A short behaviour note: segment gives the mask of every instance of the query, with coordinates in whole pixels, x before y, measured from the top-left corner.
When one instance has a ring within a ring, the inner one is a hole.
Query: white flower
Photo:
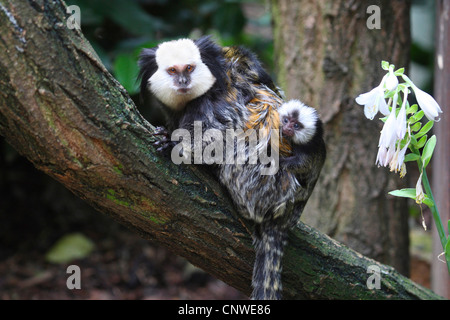
[[[386,162],[387,148],[383,146],[380,146],[377,154],[376,163],[374,164],[378,165],[378,167],[382,166],[386,166],[387,163]]]
[[[397,129],[397,139],[401,140],[402,139],[403,139],[406,133],[407,128],[406,115],[406,105],[408,93],[407,87],[404,91],[404,93],[403,102],[399,113],[397,117],[396,125]]]
[[[418,180],[416,184],[416,202],[417,204],[421,204],[425,198],[425,197],[422,186],[422,173],[421,173]]]
[[[382,80],[379,86],[366,93],[361,94],[355,99],[357,103],[364,106],[364,113],[367,119],[372,120],[379,111],[385,116],[389,114],[389,110],[387,106],[386,102],[384,98],[384,85],[387,75],[385,75]]]
[[[387,148],[392,145],[394,141],[395,141],[397,136],[396,123],[396,109],[397,97],[398,97],[397,93],[394,94],[392,110],[387,119],[381,131],[379,142],[379,147],[383,145],[386,149]]]
[[[418,104],[423,111],[425,115],[429,120],[433,121],[437,121],[440,119],[436,119],[442,111],[439,105],[433,97],[427,93],[423,91],[416,86],[414,84],[406,75],[402,75],[402,77],[406,82],[408,84],[412,87],[415,93]]]
[[[425,199],[425,195],[423,191],[422,184],[422,177],[423,171],[422,171],[416,184],[416,199],[415,199],[417,204],[421,204]],[[422,225],[425,231],[427,228],[423,214],[421,209],[422,221]]]
[[[409,145],[410,139],[401,150],[400,147],[400,140],[399,142],[396,149],[395,153],[390,162],[390,170],[392,171],[399,172],[400,170],[400,177],[403,177],[406,173],[406,167],[404,163],[405,155]]]
[[[392,66],[389,69],[389,74],[386,80],[385,84],[385,88],[390,91],[394,91],[397,87],[399,82],[398,81],[397,76],[395,76]]]
[[[433,121],[437,121],[436,119],[442,111],[439,105],[432,96],[425,92],[415,86],[412,86],[415,93],[418,104],[423,111],[424,111],[425,115],[428,119]]]
[[[379,148],[376,160],[376,165],[378,165],[378,167],[382,166],[387,167],[390,162],[391,162],[393,157],[395,153],[395,141],[392,141],[392,144],[388,147],[383,146],[379,146]]]
[[[391,145],[388,147],[385,159],[385,166],[387,167],[388,165],[392,160],[395,154],[395,141],[392,141]]]

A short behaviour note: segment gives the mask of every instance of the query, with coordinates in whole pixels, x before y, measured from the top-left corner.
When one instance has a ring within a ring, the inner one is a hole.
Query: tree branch
[[[216,181],[202,168],[195,166],[177,166],[157,153],[151,145],[153,128],[139,113],[125,90],[106,70],[87,41],[79,31],[67,29],[65,7],[60,1],[0,1],[0,133],[15,148],[38,168],[57,180],[73,192],[96,208],[128,226],[145,238],[167,247],[213,275],[247,294],[251,292],[250,281],[254,256],[251,241],[250,225],[235,216],[230,200]],[[433,293],[415,284],[392,269],[366,258],[301,223],[290,235],[283,271],[286,298],[417,298],[422,299],[439,298]],[[375,265],[381,269],[381,290],[369,290],[366,285],[368,265]]]

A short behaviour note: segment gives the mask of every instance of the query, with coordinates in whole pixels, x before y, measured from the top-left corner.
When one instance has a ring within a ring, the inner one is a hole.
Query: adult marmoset
[[[158,47],[143,50],[140,60],[141,93],[145,96],[148,92],[154,95],[167,119],[166,126],[171,130],[181,128],[189,130],[194,137],[194,122],[201,121],[203,133],[209,129],[217,129],[223,133],[228,129],[256,130],[261,133],[257,150],[268,149],[282,156],[291,156],[291,142],[279,135],[281,124],[278,109],[283,102],[282,95],[254,54],[242,47],[229,47],[221,48],[205,36],[197,40],[184,39],[162,43]],[[254,242],[256,251],[256,258],[252,282],[254,288],[252,299],[272,299],[281,297],[280,267],[275,266],[281,262],[278,247],[284,243],[286,213],[299,185],[294,175],[283,169],[272,175],[262,174],[267,165],[262,163],[253,164],[248,161],[243,165],[222,163],[218,165],[220,181],[226,186],[239,212],[245,217],[255,222]],[[248,160],[252,152],[248,144],[242,149],[233,149],[235,160],[239,153],[244,153],[244,159]],[[265,262],[268,258],[272,261],[272,266]],[[270,274],[271,269],[275,271],[275,275]]]
[[[141,86],[141,96],[145,99],[150,94],[154,96],[160,109],[165,116],[165,126],[170,131],[181,128],[187,129],[194,138],[194,122],[198,121],[202,123],[202,133],[210,129],[216,129],[224,132],[228,129],[244,129],[251,113],[245,106],[255,97],[257,90],[266,87],[273,91],[277,90],[272,80],[253,53],[242,47],[228,47],[222,48],[212,41],[210,37],[206,36],[197,40],[185,39],[175,40],[162,43],[154,48],[143,49],[139,59]],[[203,148],[210,142],[203,141]],[[167,137],[169,132],[163,132]],[[278,130],[278,123],[274,122]]]

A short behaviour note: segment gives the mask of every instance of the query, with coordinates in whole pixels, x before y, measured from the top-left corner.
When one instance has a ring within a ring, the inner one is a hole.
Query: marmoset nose
[[[180,78],[179,76],[178,83],[181,85],[187,85],[189,83],[189,79],[187,77],[181,76]]]
[[[288,129],[284,129],[282,132],[283,135],[286,136],[290,137],[294,135],[294,130],[291,128],[286,128]]]

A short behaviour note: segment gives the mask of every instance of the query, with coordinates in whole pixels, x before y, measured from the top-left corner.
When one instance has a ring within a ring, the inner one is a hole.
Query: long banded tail
[[[281,277],[283,252],[287,241],[287,229],[277,226],[270,226],[258,225],[253,238],[256,255],[253,272],[252,282],[253,290],[251,298],[254,300],[280,300],[282,297],[282,286]]]

